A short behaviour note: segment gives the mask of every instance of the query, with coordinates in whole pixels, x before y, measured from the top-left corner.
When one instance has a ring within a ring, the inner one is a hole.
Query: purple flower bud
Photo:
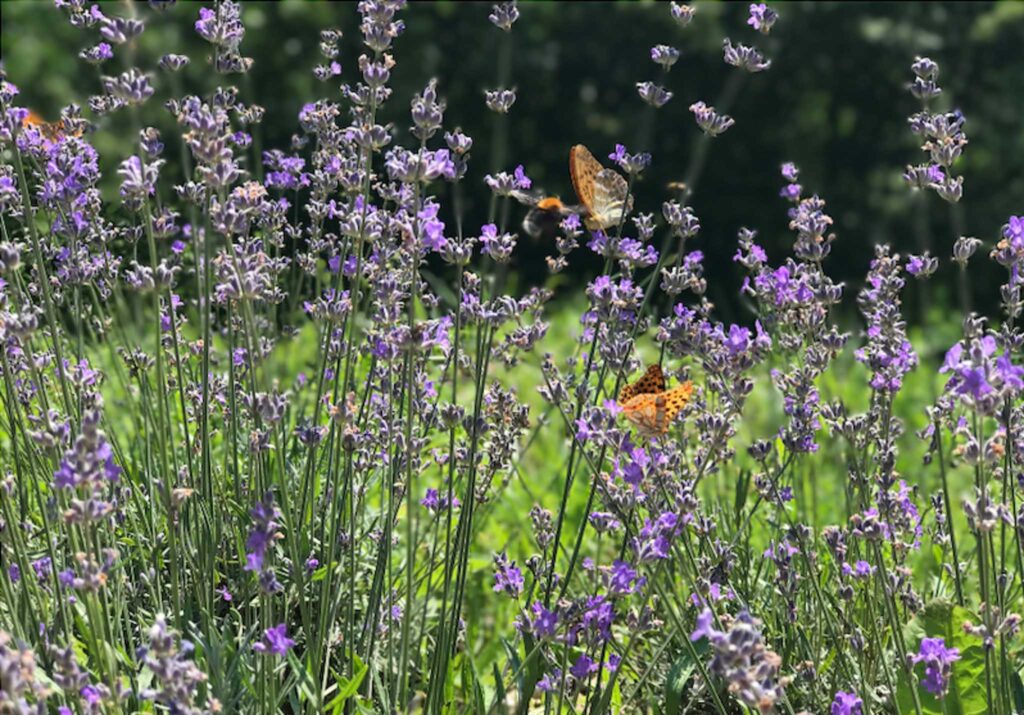
[[[923,255],[909,255],[906,267],[907,272],[919,279],[928,277],[934,273],[938,267],[938,259],[930,256],[927,252]]]
[[[481,235],[479,239],[484,253],[499,263],[507,262],[511,256],[516,244],[516,239],[515,235],[506,233],[499,235],[495,224],[487,224],[481,228]]]
[[[626,173],[630,175],[638,175],[651,163],[651,155],[648,153],[643,153],[631,154],[627,153],[625,146],[621,144],[616,144],[615,151],[610,154],[608,158],[614,162]]]
[[[639,95],[643,101],[655,108],[660,108],[666,104],[672,97],[673,93],[658,85],[649,81],[636,83]]]
[[[671,2],[670,5],[670,12],[673,18],[680,27],[685,27],[690,24],[696,11],[696,7],[693,5]]]
[[[516,567],[515,562],[508,559],[504,552],[494,555],[495,569],[493,591],[505,593],[513,598],[518,598],[522,593],[524,586],[524,580],[521,571]]]
[[[743,45],[733,45],[729,38],[725,38],[723,42],[724,59],[727,64],[740,68],[751,73],[755,73],[769,69],[772,60],[766,60],[762,54],[755,48]]]
[[[714,107],[709,107],[702,101],[698,101],[690,106],[690,110],[695,116],[698,126],[707,134],[713,137],[719,135],[727,130],[735,123],[734,119],[726,115],[720,115],[715,111]]]
[[[529,190],[532,186],[532,181],[525,173],[524,167],[520,164],[514,169],[514,177],[518,188],[524,190]]]
[[[79,57],[89,63],[97,65],[113,57],[111,46],[106,43],[102,42],[94,46],[83,50],[79,53]]]
[[[138,209],[144,200],[155,193],[155,186],[159,173],[159,169],[163,162],[162,160],[152,160],[144,164],[138,156],[132,156],[121,163],[118,173],[123,179],[120,189],[120,194],[126,205],[134,209]]]
[[[863,700],[854,693],[847,693],[843,691],[837,691],[830,707],[830,715],[862,715],[862,710]]]
[[[244,37],[245,29],[241,21],[241,8],[239,4],[228,0],[216,3],[216,9],[200,8],[199,13],[199,18],[194,25],[196,32],[207,41],[230,52],[236,51]]]
[[[953,260],[961,266],[961,268],[965,268],[967,263],[974,254],[981,243],[979,239],[971,237],[961,236],[955,242],[953,248]]]
[[[500,89],[498,90],[489,90],[485,91],[486,103],[487,107],[492,111],[502,114],[507,114],[516,100],[516,93],[514,89]]]
[[[337,61],[333,61],[328,64],[324,64],[316,65],[313,69],[314,77],[319,81],[323,82],[339,75],[342,73],[342,67]]]
[[[494,5],[491,14],[487,17],[493,25],[507,32],[511,30],[512,26],[519,18],[520,14],[515,0],[508,2],[504,2]]]
[[[188,65],[190,60],[187,56],[175,54],[166,54],[161,57],[158,63],[160,67],[166,71],[172,72],[176,72],[182,69]]]
[[[678,50],[670,46],[664,45],[657,45],[652,47],[650,52],[652,61],[661,66],[666,72],[678,61],[680,54]]]
[[[412,131],[413,135],[422,140],[430,139],[440,128],[443,120],[443,115],[446,103],[437,101],[437,79],[430,79],[423,91],[415,96],[412,101],[411,110],[414,127]]]
[[[925,676],[920,682],[920,686],[941,700],[948,692],[949,679],[952,673],[952,664],[960,659],[959,648],[946,648],[944,638],[922,638],[918,653],[908,655],[909,661],[915,665],[921,663],[925,663]]]
[[[144,28],[144,23],[134,18],[114,17],[104,17],[99,20],[100,30],[100,34],[108,41],[115,44],[123,44],[140,35]]]
[[[264,653],[279,656],[285,656],[291,648],[295,645],[295,641],[287,636],[287,624],[282,623],[277,626],[265,630],[261,641],[253,645],[253,650],[260,653]]]
[[[777,12],[770,8],[763,2],[758,4],[751,4],[749,8],[749,17],[746,23],[755,29],[765,35],[769,34],[778,17]]]
[[[141,104],[154,94],[154,90],[150,83],[148,76],[132,68],[116,77],[103,77],[102,81],[104,90],[107,94],[115,100],[125,104],[134,105]]]

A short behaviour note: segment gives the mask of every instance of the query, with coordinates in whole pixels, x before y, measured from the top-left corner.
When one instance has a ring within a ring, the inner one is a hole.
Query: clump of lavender
[[[38,677],[34,651],[28,648],[16,646],[10,634],[0,630],[0,687],[0,705],[5,712],[20,713],[47,713],[46,702],[48,690]]]
[[[707,638],[711,646],[713,655],[709,664],[710,672],[724,680],[728,684],[728,688],[744,705],[762,712],[771,712],[782,697],[788,679],[777,677],[782,657],[765,647],[759,627],[760,623],[745,611],[732,618],[726,618],[726,630],[718,630],[713,627],[713,615],[710,610],[706,610],[697,617],[696,628],[690,636],[691,640]]]
[[[590,148],[627,186],[617,222],[589,231],[592,207],[565,205],[548,262],[552,274],[567,270],[582,250],[602,267],[581,290],[579,314],[560,321],[549,288],[512,290],[521,249],[519,202],[534,202],[528,147],[508,157],[510,122],[529,86],[511,60],[529,9],[507,1],[472,16],[497,44],[494,81],[482,93],[491,120],[472,138],[452,123],[444,76],[430,79],[410,97],[396,97],[391,78],[403,61],[404,2],[361,0],[355,33],[323,28],[312,72],[323,92],[301,107],[290,143],[264,146],[262,105],[251,103],[244,6],[227,1],[194,10],[151,2],[154,10],[185,13],[207,56],[150,55],[138,38],[162,19],[141,6],[123,16],[76,0],[56,3],[83,38],[81,61],[104,72],[88,108],[65,107],[60,131],[31,123],[14,84],[0,80],[0,449],[0,710],[16,712],[238,711],[423,710],[671,710],[682,702],[707,711],[883,713],[950,694],[965,644],[981,644],[985,678],[956,681],[959,697],[1010,707],[1020,619],[1012,605],[1023,566],[1024,373],[1021,329],[1024,216],[955,240],[951,256],[964,272],[980,247],[1005,272],[999,316],[962,315],[962,335],[935,361],[903,315],[909,275],[922,282],[941,271],[944,252],[873,246],[865,279],[845,287],[831,278],[837,240],[862,245],[791,161],[782,165],[779,196],[794,240],[782,255],[769,255],[755,228],[732,226],[744,313],[723,322],[708,293],[724,284],[706,263],[699,207],[686,205],[701,172],[693,169],[675,199],[645,206],[638,187],[660,161],[654,111],[686,89],[669,81],[694,50],[666,36],[648,51],[660,77],[636,81],[644,112],[638,144],[610,136]],[[962,114],[938,112],[938,67],[922,57],[910,90],[923,106],[910,122],[929,160],[907,170],[908,182],[956,202],[964,189],[953,169],[966,143]],[[763,51],[725,38],[721,56],[733,70],[717,106],[688,97],[697,126],[683,127],[701,153],[735,123],[727,113],[739,82],[771,66]],[[133,121],[160,103],[168,115],[138,128],[118,156],[99,157],[86,130],[90,117],[119,111]],[[780,14],[758,2],[738,30],[773,37]],[[492,194],[485,216],[470,226],[462,198],[471,185]],[[178,89],[192,60],[214,70],[202,95]],[[943,638],[928,632],[915,651],[906,634],[929,628],[936,613],[953,615]],[[913,420],[923,422],[924,465],[911,464]],[[668,10],[678,29],[691,25],[696,7],[672,3]],[[852,328],[841,312],[855,297],[861,324]],[[930,382],[936,399],[919,405],[920,386]],[[100,191],[108,165],[117,196]]]
[[[221,710],[220,705],[214,698],[204,707],[196,704],[200,689],[209,678],[188,657],[194,650],[193,644],[182,640],[179,647],[176,636],[168,626],[163,616],[158,616],[148,632],[148,645],[140,649],[137,655],[152,673],[155,686],[141,693],[140,697],[160,704],[184,715],[200,715]]]

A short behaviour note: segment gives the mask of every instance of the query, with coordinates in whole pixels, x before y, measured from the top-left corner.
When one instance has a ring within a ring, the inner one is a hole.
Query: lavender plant
[[[696,157],[679,198],[633,210],[632,190],[658,155],[656,141],[633,152],[617,143],[605,169],[626,185],[609,225],[595,229],[594,190],[573,173],[581,206],[565,209],[547,265],[557,274],[578,251],[597,254],[604,267],[586,286],[572,346],[554,334],[550,288],[508,289],[519,240],[515,209],[534,182],[505,156],[518,91],[509,58],[522,17],[514,1],[475,18],[499,46],[494,87],[481,93],[478,110],[493,112],[489,136],[467,137],[448,116],[443,76],[409,98],[395,98],[390,84],[404,27],[402,0],[361,0],[357,37],[324,27],[313,75],[334,90],[304,104],[290,146],[261,148],[264,107],[244,101],[239,86],[251,68],[241,5],[226,0],[198,9],[193,29],[208,45],[208,56],[137,57],[132,42],[161,16],[57,0],[59,12],[83,34],[83,62],[114,66],[86,110],[71,104],[53,126],[33,120],[8,77],[0,85],[0,304],[3,477],[0,491],[0,713],[432,712],[1013,713],[1024,703],[1018,609],[1024,582],[1024,371],[1021,328],[1024,215],[987,229],[990,240],[955,236],[949,254],[964,271],[978,248],[1005,271],[1000,316],[963,315],[961,337],[935,366],[915,348],[902,310],[908,275],[926,281],[946,259],[938,250],[904,258],[887,245],[876,246],[864,283],[850,288],[829,278],[829,258],[842,232],[819,194],[807,193],[794,162],[782,165],[779,204],[793,233],[791,253],[771,259],[752,228],[739,228],[734,258],[752,314],[744,325],[722,323],[708,298],[698,214],[686,204],[710,144],[738,121],[724,113],[741,88],[732,77],[716,109],[690,96]],[[924,106],[909,122],[930,160],[905,171],[908,184],[958,202],[965,188],[952,169],[966,143],[963,113],[930,111],[939,93],[937,63],[918,57],[911,90]],[[88,119],[125,114],[135,128],[117,163],[118,195],[105,197]],[[662,78],[637,81],[647,138],[673,95],[667,73],[686,53],[659,43],[649,50]],[[497,514],[521,489],[547,482],[556,485],[516,517],[523,533],[491,551]],[[724,61],[755,81],[772,67],[768,52],[724,38]],[[219,86],[202,96],[166,91],[188,62],[207,63]],[[466,181],[484,183],[493,194],[485,224],[468,226],[460,199]],[[754,3],[742,33],[767,35],[786,15]],[[682,45],[697,8],[673,3],[665,10]],[[141,126],[139,106],[161,101],[170,115],[164,127]],[[846,331],[836,315],[845,298],[855,299],[862,325]],[[929,405],[906,394],[912,380],[939,385]],[[670,382],[644,386],[631,377],[652,363]],[[408,128],[381,123],[408,100]],[[653,411],[644,423],[624,396],[640,395]],[[915,437],[928,445],[921,464],[902,450]],[[560,462],[532,456],[543,442],[558,444]],[[340,47],[359,46],[356,68],[341,67]],[[767,430],[751,414],[767,404],[777,417]],[[926,425],[915,436],[900,417],[910,412]],[[684,399],[666,402],[675,383],[692,384]],[[835,498],[822,524],[816,492]],[[486,147],[493,165],[478,170],[474,155]]]

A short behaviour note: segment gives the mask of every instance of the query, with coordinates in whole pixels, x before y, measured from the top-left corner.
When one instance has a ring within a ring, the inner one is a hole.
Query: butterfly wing
[[[603,230],[619,224],[624,217],[633,209],[633,198],[628,191],[628,184],[624,177],[612,169],[603,169],[596,175],[593,185],[593,202],[590,207],[590,215],[585,223],[592,230]]]
[[[619,404],[624,404],[636,395],[647,394],[655,394],[664,392],[666,387],[664,375],[660,365],[656,363],[649,366],[643,375],[635,382],[624,386],[620,392],[618,399]]]
[[[691,399],[694,387],[692,381],[687,381],[670,390],[663,393],[665,401],[665,409],[666,427],[673,422],[679,413],[688,403]]]
[[[62,123],[60,120],[52,123],[47,121],[40,115],[32,110],[29,110],[23,121],[23,127],[28,128],[32,127],[38,130],[43,137],[51,141],[55,141],[60,134]]]
[[[644,436],[652,436],[661,433],[659,422],[664,424],[664,408],[665,400],[661,394],[636,394],[623,405],[623,416]],[[662,416],[659,421],[659,412]]]
[[[570,174],[574,189],[580,202],[589,212],[593,212],[595,195],[595,181],[598,175],[604,168],[584,145],[579,144],[573,146],[570,151]]]
[[[23,121],[23,126],[38,126],[47,124],[46,120],[33,110],[29,109]]]

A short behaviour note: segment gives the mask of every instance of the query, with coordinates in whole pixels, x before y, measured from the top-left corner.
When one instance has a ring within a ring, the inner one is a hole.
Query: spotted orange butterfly
[[[633,197],[629,194],[627,181],[616,171],[604,167],[585,146],[579,144],[572,147],[570,153],[570,174],[573,185],[580,202],[586,209],[585,225],[591,230],[602,230],[619,224],[626,214],[633,209]]]
[[[672,389],[667,391],[664,375],[659,365],[655,364],[650,366],[642,377],[637,381],[624,387],[621,391],[618,400],[625,418],[634,425],[642,436],[651,437],[665,434],[673,421],[691,398],[694,387],[692,381],[687,381]]]

